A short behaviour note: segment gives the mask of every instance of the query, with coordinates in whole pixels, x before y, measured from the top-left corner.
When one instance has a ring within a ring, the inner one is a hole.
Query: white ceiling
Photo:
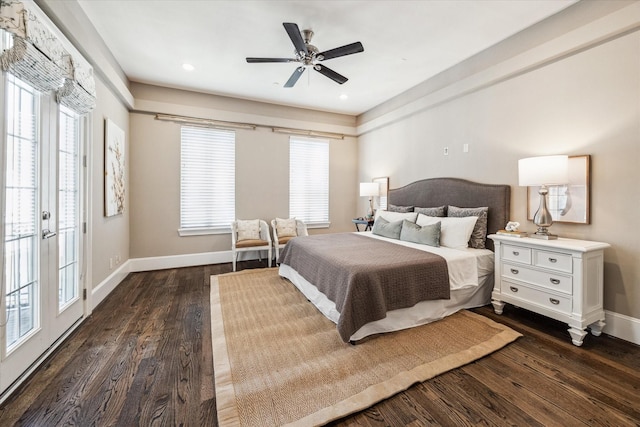
[[[201,0],[197,1],[101,0],[78,0],[81,6],[131,81],[314,109],[357,115],[403,92],[461,61],[562,10],[578,0],[487,0],[339,1],[335,0],[309,1],[251,1]],[[325,65],[350,79],[342,86],[309,68],[292,89],[282,87],[298,64],[292,63],[247,64],[244,57],[292,57],[294,49],[282,22],[295,22],[302,29],[311,28],[315,34],[311,43],[322,51],[359,41],[363,44],[365,52],[325,61]],[[193,64],[195,71],[183,71],[183,63]],[[342,93],[349,98],[340,100]]]

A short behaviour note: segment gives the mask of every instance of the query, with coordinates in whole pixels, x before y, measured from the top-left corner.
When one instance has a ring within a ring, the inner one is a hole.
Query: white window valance
[[[13,38],[13,46],[3,51],[0,57],[0,66],[3,71],[8,71],[31,84],[42,92],[55,91],[58,102],[81,114],[91,111],[95,106],[95,84],[92,68],[82,56],[65,48],[63,42],[50,27],[50,24],[41,18],[31,9],[37,6],[28,3],[12,0],[0,0],[0,28],[10,33]]]
[[[76,63],[72,55],[67,55],[65,59],[67,63],[66,69],[67,69],[63,86],[56,91],[56,97],[58,102],[80,114],[86,113],[92,110],[95,106],[95,82],[93,78],[93,69],[81,63]]]

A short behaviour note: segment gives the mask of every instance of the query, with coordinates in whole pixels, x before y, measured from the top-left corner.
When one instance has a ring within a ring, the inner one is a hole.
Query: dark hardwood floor
[[[217,426],[210,333],[209,275],[230,272],[231,264],[132,273],[0,409],[0,425],[57,426],[149,426],[154,425]],[[524,336],[502,350],[475,362],[417,385],[367,410],[333,424],[341,426],[507,425],[528,426],[640,426],[640,347],[608,336],[587,336],[581,348],[571,345],[566,325],[507,305],[503,316],[496,316],[488,305],[475,311],[520,331]],[[259,262],[239,263],[240,269],[261,267]]]

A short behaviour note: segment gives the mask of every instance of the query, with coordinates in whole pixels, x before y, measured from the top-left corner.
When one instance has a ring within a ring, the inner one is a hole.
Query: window
[[[311,227],[325,227],[329,225],[329,140],[311,139],[296,137],[290,137],[290,176],[289,215],[301,220]]]
[[[7,210],[5,217],[4,265],[6,316],[6,345],[8,350],[18,344],[20,339],[39,327],[39,312],[37,295],[40,289],[38,277],[40,252],[37,217],[39,206],[39,148],[41,142],[38,137],[37,125],[40,121],[38,95],[34,88],[7,73],[7,112],[5,206]]]
[[[59,308],[63,307],[79,296],[79,288],[78,284],[80,268],[80,179],[80,116],[68,108],[60,106],[59,124],[58,179],[59,183],[58,210],[58,233],[59,251],[58,255],[59,269],[59,289],[58,296]]]
[[[182,126],[181,131],[181,194],[180,235],[186,235],[209,234],[229,231],[231,222],[235,219],[235,132],[231,131]]]

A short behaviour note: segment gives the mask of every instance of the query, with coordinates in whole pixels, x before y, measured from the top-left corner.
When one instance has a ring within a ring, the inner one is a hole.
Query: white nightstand
[[[495,243],[495,283],[492,295],[492,303],[497,314],[502,314],[505,302],[568,323],[573,344],[581,346],[588,326],[594,336],[599,336],[604,326],[603,293],[603,267],[604,249],[611,246],[606,243],[560,238],[556,240],[544,240],[526,237],[520,238],[493,234],[488,236]]]

